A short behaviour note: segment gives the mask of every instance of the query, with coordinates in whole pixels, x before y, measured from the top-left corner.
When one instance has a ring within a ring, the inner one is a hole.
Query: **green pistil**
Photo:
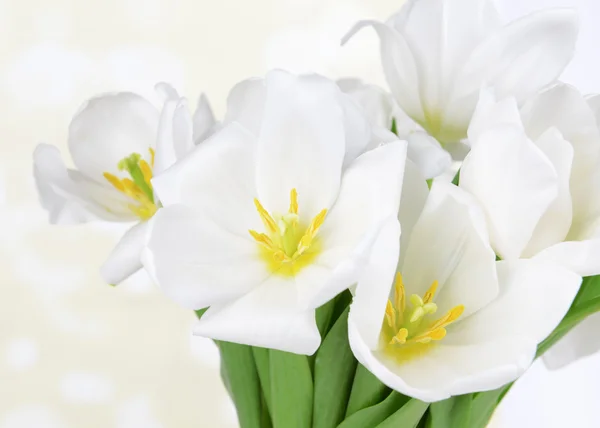
[[[121,160],[118,165],[119,170],[123,171],[126,170],[130,175],[132,180],[135,184],[149,199],[154,204],[154,194],[152,189],[145,180],[144,175],[139,165],[140,160],[142,159],[141,155],[137,153],[134,153],[129,156]]]

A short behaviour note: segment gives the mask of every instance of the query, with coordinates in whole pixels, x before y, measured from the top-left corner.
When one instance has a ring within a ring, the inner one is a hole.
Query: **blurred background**
[[[400,7],[403,0],[109,0],[84,2],[77,0],[0,0],[0,428],[236,428],[235,412],[220,381],[218,352],[209,340],[191,337],[192,314],[165,299],[142,272],[115,289],[102,283],[97,270],[125,228],[99,224],[66,227],[48,226],[46,214],[38,204],[32,177],[32,151],[39,141],[57,145],[66,156],[67,127],[73,114],[85,99],[99,92],[123,90],[134,91],[155,101],[153,86],[158,81],[168,81],[192,100],[205,91],[218,117],[223,116],[228,89],[239,80],[277,66],[295,71],[313,70],[334,77],[353,75],[384,86],[375,36],[366,30],[342,50],[339,39],[357,19],[369,17],[383,19]],[[554,373],[537,363],[512,390],[492,422],[492,427],[599,427],[600,354]],[[599,37],[600,2],[596,0],[503,0],[498,6],[509,19],[546,5],[577,5],[582,17],[582,32],[577,56],[564,78],[587,92],[600,92]]]

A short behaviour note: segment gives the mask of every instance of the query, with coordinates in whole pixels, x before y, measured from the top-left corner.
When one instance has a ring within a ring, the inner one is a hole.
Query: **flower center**
[[[128,206],[129,210],[142,220],[148,220],[156,213],[157,207],[154,198],[154,193],[151,181],[153,174],[152,169],[154,165],[154,150],[150,147],[151,161],[151,166],[138,153],[134,153],[123,159],[117,164],[120,171],[127,171],[131,178],[120,178],[107,172],[103,174],[107,181],[117,190],[133,200]]]
[[[305,228],[298,215],[297,189],[292,189],[290,193],[290,204],[288,212],[282,215],[275,214],[271,216],[258,200],[254,199],[255,206],[265,226],[266,233],[260,233],[254,230],[249,230],[250,235],[258,242],[261,256],[267,264],[271,272],[287,276],[293,276],[314,260],[320,251],[320,243],[317,234],[324,221],[327,214],[327,208],[320,211]]]
[[[411,295],[409,299],[411,308],[407,308],[402,276],[398,272],[395,283],[394,302],[388,299],[381,337],[387,353],[402,361],[406,360],[427,350],[432,341],[442,340],[446,335],[446,327],[458,319],[464,311],[464,305],[455,306],[440,318],[436,319],[432,316],[437,312],[438,307],[433,301],[439,284],[435,280],[423,297],[416,294]]]

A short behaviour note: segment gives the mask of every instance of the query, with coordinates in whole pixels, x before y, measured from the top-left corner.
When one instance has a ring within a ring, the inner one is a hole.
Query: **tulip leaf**
[[[451,397],[451,398],[433,403],[429,406],[429,414],[427,420],[426,428],[449,428],[451,425],[451,417],[453,406],[454,408],[455,397]]]
[[[471,423],[473,400],[473,394],[466,394],[464,395],[454,397],[454,401],[451,416],[451,423],[448,427],[452,428],[472,427]]]
[[[271,414],[271,387],[270,376],[269,353],[269,349],[257,347],[252,347],[252,350],[255,363],[260,383],[264,397],[266,406]]]
[[[237,410],[238,418],[241,428],[266,428],[264,420],[261,389],[252,351],[251,347],[232,343],[219,341],[217,344],[219,348],[221,357],[221,371],[224,383],[228,390]]]
[[[316,355],[314,373],[313,428],[335,428],[344,418],[353,379],[357,363],[350,348],[348,341],[348,307],[338,319],[323,341]]]
[[[409,398],[396,392],[391,392],[386,399],[379,403],[369,407],[360,410],[353,414],[340,424],[337,428],[371,428],[376,427],[390,416],[392,415],[407,402],[409,401]]]
[[[312,375],[309,362],[306,356],[274,350],[269,350],[271,390],[271,404],[273,428],[311,428],[312,421],[313,387]]]
[[[488,424],[497,406],[502,399],[512,386],[512,382],[502,387],[495,390],[473,394],[474,396],[472,406],[472,413],[470,423],[471,423],[470,427],[477,428],[485,428]]]
[[[379,403],[387,397],[391,391],[387,386],[382,383],[367,369],[363,365],[358,364],[355,373],[347,409],[346,410],[346,418],[361,410]]]
[[[393,414],[383,421],[383,422],[376,426],[376,428],[416,428],[430,404],[413,398],[411,399]],[[470,425],[460,425],[460,427],[467,427]]]

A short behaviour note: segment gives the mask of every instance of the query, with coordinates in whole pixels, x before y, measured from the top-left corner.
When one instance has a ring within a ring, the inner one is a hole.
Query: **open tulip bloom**
[[[192,333],[215,340],[221,354],[221,372],[243,428],[484,428],[501,399],[536,358],[542,356],[548,367],[556,369],[600,350],[600,107],[600,96],[583,96],[577,89],[557,80],[573,54],[578,28],[575,12],[561,8],[539,12],[502,25],[491,0],[409,0],[388,22],[359,21],[343,41],[365,26],[372,26],[380,38],[382,66],[390,91],[352,77],[334,81],[316,74],[295,75],[278,69],[240,82],[231,89],[222,122],[217,123],[204,95],[192,116],[183,97],[164,82],[155,86],[163,101],[161,111],[142,97],[128,92],[102,95],[89,100],[74,117],[69,128],[68,147],[76,169],[67,169],[57,148],[42,143],[34,152],[34,175],[42,206],[49,212],[51,223],[70,224],[97,220],[135,223],[113,250],[100,272],[107,283],[118,284],[142,266],[167,297],[198,314]]]

